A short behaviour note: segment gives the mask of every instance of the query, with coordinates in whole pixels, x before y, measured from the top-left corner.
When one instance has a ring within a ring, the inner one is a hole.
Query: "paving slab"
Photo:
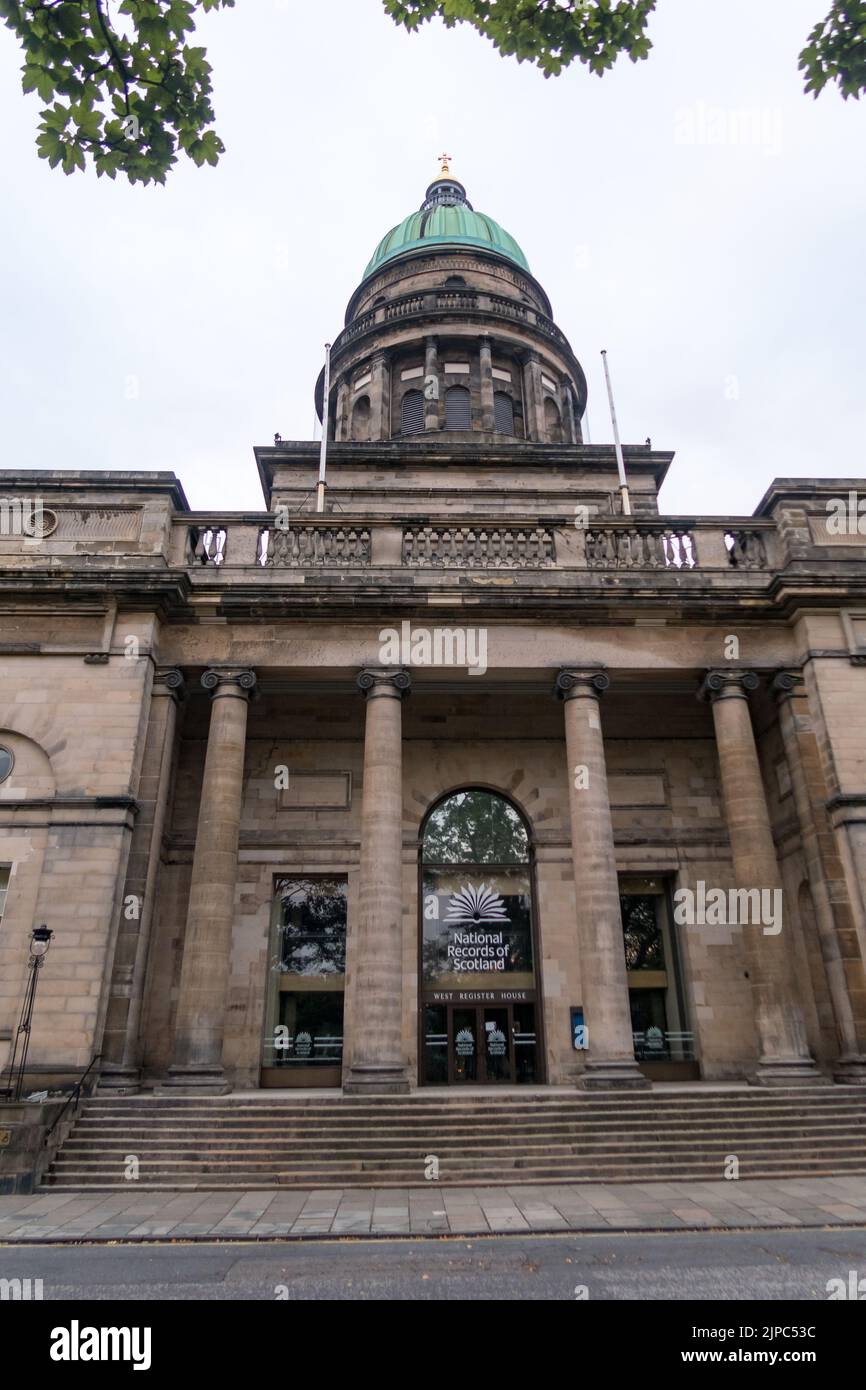
[[[661,1183],[571,1184],[412,1188],[154,1192],[46,1193],[0,1197],[0,1245],[32,1242],[186,1239],[241,1239],[390,1236],[579,1231],[772,1228],[866,1226],[866,1176],[837,1178]]]

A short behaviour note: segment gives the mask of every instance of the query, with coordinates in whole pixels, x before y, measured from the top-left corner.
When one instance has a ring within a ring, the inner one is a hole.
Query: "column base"
[[[103,1066],[96,1089],[97,1094],[108,1092],[119,1094],[137,1094],[141,1089],[141,1069],[137,1067],[128,1067],[118,1064],[107,1063]]]
[[[229,1093],[232,1088],[226,1079],[222,1066],[172,1066],[162,1084],[154,1088],[154,1095],[198,1095],[202,1094],[221,1095]]]
[[[834,1065],[832,1072],[833,1081],[838,1084],[847,1085],[866,1085],[866,1057],[862,1054],[843,1054]]]
[[[352,1067],[344,1080],[342,1088],[344,1095],[404,1095],[410,1093],[410,1085],[403,1067],[397,1066],[360,1064]]]
[[[769,1087],[801,1086],[808,1085],[830,1085],[830,1078],[820,1071],[812,1058],[792,1057],[789,1058],[767,1058],[761,1060],[754,1075],[750,1079],[750,1084]]]
[[[610,1061],[600,1060],[587,1062],[585,1070],[578,1082],[578,1088],[585,1090],[610,1089],[651,1089],[651,1082],[641,1071],[635,1060]]]

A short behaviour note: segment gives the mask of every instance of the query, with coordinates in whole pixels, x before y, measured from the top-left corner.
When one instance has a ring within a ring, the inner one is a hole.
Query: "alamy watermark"
[[[766,156],[777,156],[782,152],[783,116],[780,108],[727,108],[711,106],[699,101],[694,106],[679,108],[674,114],[674,143],[681,146],[752,148],[761,149]]]
[[[484,675],[487,670],[487,630],[483,628],[436,628],[413,627],[409,621],[402,621],[400,628],[385,628],[378,633],[380,645],[379,660],[383,666],[426,667],[456,667],[466,669],[470,676]]]
[[[674,894],[674,921],[680,926],[761,926],[765,935],[775,936],[781,932],[783,923],[783,893],[781,889],[738,888],[734,889],[708,888],[704,881],[698,880],[694,890],[689,888],[677,889]]]
[[[826,508],[828,516],[826,528],[829,535],[849,535],[866,536],[866,496],[861,498],[856,491],[850,491],[846,498],[832,498],[827,501]]]

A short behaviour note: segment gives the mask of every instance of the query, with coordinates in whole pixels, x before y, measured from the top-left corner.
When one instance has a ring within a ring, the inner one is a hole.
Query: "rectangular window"
[[[648,878],[620,881],[620,897],[633,1032],[636,1059],[642,1062],[692,1062],[695,1057],[693,1034],[686,1029],[679,979],[677,952],[669,916],[664,880]]]
[[[447,373],[470,373],[471,369],[469,363],[444,362],[444,371]]]
[[[423,377],[425,370],[423,366],[418,366],[403,370],[401,373],[401,380],[404,381]]]
[[[494,379],[510,383],[512,379],[511,371],[509,371],[494,367],[492,370],[492,375]]]
[[[347,880],[343,877],[300,876],[278,880],[271,923],[262,1072],[263,1085],[339,1085],[342,1054],[347,912]]]
[[[541,379],[543,387],[550,392],[555,394],[557,391],[557,385],[547,377],[542,375]]]
[[[4,913],[8,886],[10,874],[10,868],[0,866],[0,922],[2,922]]]

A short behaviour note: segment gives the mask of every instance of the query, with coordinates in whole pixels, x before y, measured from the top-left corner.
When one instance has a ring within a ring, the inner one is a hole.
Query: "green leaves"
[[[835,0],[828,17],[813,29],[807,45],[800,55],[799,68],[806,76],[805,91],[813,93],[816,98],[828,84],[836,83],[844,100],[853,97],[857,100],[866,88],[866,0]]]
[[[626,52],[634,63],[648,58],[652,45],[645,30],[657,0],[383,0],[384,8],[397,24],[412,32],[437,16],[450,28],[457,23],[470,23],[503,54],[534,63],[547,76],[556,76],[576,59],[600,76],[611,69],[619,56]],[[835,0],[827,19],[815,27],[800,57],[799,66],[806,76],[806,91],[818,95],[827,85],[835,82],[844,98],[858,98],[866,88],[866,0]]]
[[[556,0],[382,0],[387,13],[410,32],[437,16],[450,28],[457,23],[470,23],[504,55],[515,55],[520,62],[531,61],[548,77],[557,75],[577,58],[599,75],[612,68],[617,58],[626,52],[635,63],[647,57],[652,46],[646,32],[649,17],[656,7],[656,0],[574,0],[570,3],[560,3]]]
[[[123,0],[115,7],[124,17],[122,32],[111,25],[107,0],[0,0],[0,17],[16,35],[23,49],[22,88],[53,104],[42,111],[36,142],[39,155],[68,175],[91,164],[98,176],[124,174],[131,183],[163,182],[182,149],[198,164],[215,165],[225,148],[213,129],[211,71],[203,48],[187,46],[185,40],[194,28],[197,13],[233,6],[235,0]]]

